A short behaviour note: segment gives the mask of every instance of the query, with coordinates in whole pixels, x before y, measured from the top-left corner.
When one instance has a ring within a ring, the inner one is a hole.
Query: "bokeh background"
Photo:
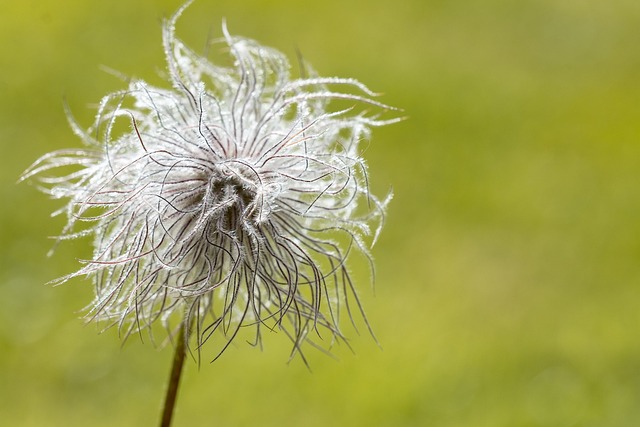
[[[356,261],[354,271],[368,315],[383,350],[369,336],[346,329],[356,353],[337,347],[337,361],[310,349],[311,372],[298,360],[286,364],[290,342],[281,334],[268,334],[263,352],[240,342],[213,364],[188,362],[174,426],[640,426],[640,3],[635,0],[454,0],[280,1],[198,0],[178,23],[178,34],[197,50],[210,34],[218,37],[223,16],[232,33],[260,40],[289,54],[294,64],[296,48],[322,75],[353,76],[384,94],[381,101],[404,108],[408,121],[377,130],[366,150],[374,190],[381,195],[392,186],[395,193],[386,229],[374,251],[378,267],[375,292],[369,287],[367,270]],[[89,125],[100,97],[124,85],[100,66],[159,83],[163,66],[160,20],[178,8],[182,1],[4,0],[0,22],[0,424],[8,426],[144,426],[157,424],[172,353],[133,338],[122,347],[115,331],[99,334],[96,326],[84,326],[77,313],[91,298],[91,284],[80,279],[55,289],[43,283],[77,269],[77,259],[90,256],[89,241],[63,243],[52,258],[45,257],[64,220],[48,216],[58,206],[27,184],[15,185],[20,172],[44,152],[79,145],[65,121],[64,99],[80,123]]]

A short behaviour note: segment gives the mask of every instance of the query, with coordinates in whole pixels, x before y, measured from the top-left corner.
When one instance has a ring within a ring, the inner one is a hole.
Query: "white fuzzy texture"
[[[184,8],[165,23],[163,36],[171,89],[156,88],[140,80],[132,81],[127,90],[104,97],[94,125],[86,132],[73,122],[74,131],[88,147],[84,149],[56,151],[42,157],[24,173],[23,179],[38,176],[43,189],[53,197],[66,200],[67,225],[60,239],[73,238],[88,234],[94,236],[94,255],[80,270],[58,281],[86,275],[95,282],[95,296],[87,317],[118,325],[127,334],[149,329],[159,320],[171,333],[182,325],[193,325],[191,334],[200,346],[216,330],[224,336],[220,354],[244,325],[255,328],[256,343],[261,341],[261,327],[283,330],[293,341],[295,355],[312,330],[330,330],[331,342],[343,337],[339,329],[339,307],[345,303],[350,317],[354,314],[348,300],[355,301],[355,311],[364,316],[344,262],[354,247],[369,257],[368,249],[381,227],[387,200],[380,200],[369,193],[365,163],[359,156],[359,144],[368,138],[371,127],[391,123],[368,114],[366,110],[383,111],[392,109],[371,99],[375,95],[355,79],[312,77],[291,79],[289,62],[281,53],[247,39],[230,36],[224,27],[224,40],[234,64],[230,67],[219,66],[189,49],[173,35],[175,22]],[[342,110],[330,107],[335,100],[348,101],[352,106]],[[113,127],[122,120],[130,124],[130,130],[117,132]],[[78,231],[79,221],[90,224]]]

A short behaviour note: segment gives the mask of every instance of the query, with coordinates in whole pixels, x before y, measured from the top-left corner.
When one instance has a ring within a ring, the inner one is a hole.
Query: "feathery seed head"
[[[131,81],[127,89],[107,96],[101,102],[94,125],[86,131],[72,121],[74,131],[86,145],[85,149],[63,150],[44,155],[25,172],[22,179],[38,176],[42,189],[56,199],[68,200],[63,211],[69,219],[60,239],[94,235],[94,256],[79,270],[57,281],[64,282],[75,276],[89,276],[95,282],[95,298],[86,316],[121,327],[125,335],[151,328],[160,321],[170,333],[176,329],[176,322],[191,325],[198,346],[218,330],[225,337],[220,354],[244,326],[254,327],[256,343],[260,342],[262,327],[282,330],[294,341],[293,354],[298,353],[303,342],[311,342],[310,331],[328,330],[333,339],[344,339],[339,328],[340,306],[346,307],[349,317],[353,316],[352,306],[364,317],[344,261],[354,247],[369,257],[365,236],[379,233],[389,196],[382,201],[369,192],[365,163],[359,156],[359,143],[369,137],[370,128],[394,122],[366,114],[366,108],[383,112],[392,108],[370,99],[374,94],[357,80],[315,76],[291,79],[289,63],[281,53],[244,38],[230,36],[223,25],[224,39],[234,63],[231,67],[220,66],[190,50],[174,36],[174,26],[184,7],[163,25],[163,38],[171,89],[156,88],[140,80]],[[347,100],[355,106],[341,110],[331,106],[334,100]],[[131,129],[117,133],[115,125],[124,120]],[[90,225],[78,231],[79,221]],[[358,209],[364,202],[368,212]]]

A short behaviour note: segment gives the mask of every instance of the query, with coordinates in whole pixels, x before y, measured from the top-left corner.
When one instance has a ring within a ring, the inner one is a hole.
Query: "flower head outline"
[[[345,339],[339,328],[341,307],[345,307],[349,317],[359,312],[368,325],[345,263],[353,248],[370,258],[366,236],[373,244],[381,228],[390,195],[381,200],[370,193],[365,163],[359,153],[359,144],[368,138],[371,128],[397,121],[380,119],[366,110],[384,111],[393,109],[372,99],[375,94],[355,79],[318,77],[314,72],[307,77],[291,79],[289,63],[282,53],[245,38],[231,36],[223,25],[224,39],[234,65],[223,67],[195,53],[175,37],[175,25],[186,4],[163,25],[163,40],[171,89],[159,88],[134,79],[125,90],[108,95],[101,101],[94,124],[86,131],[71,120],[72,128],[87,148],[55,151],[40,158],[23,175],[22,180],[37,176],[44,192],[68,202],[61,211],[69,219],[59,239],[94,236],[94,254],[81,269],[55,281],[59,284],[79,275],[93,278],[96,296],[87,310],[87,317],[120,327],[124,336],[151,329],[159,322],[171,333],[179,325],[191,325],[198,348],[217,330],[226,338],[216,357],[224,351],[243,327],[253,327],[256,343],[260,343],[263,328],[283,330],[293,340],[292,356],[300,353],[302,342],[316,344],[310,332],[328,330],[332,341]],[[331,108],[334,101],[347,101],[355,105],[342,109]],[[125,132],[115,130],[123,120],[131,126]]]

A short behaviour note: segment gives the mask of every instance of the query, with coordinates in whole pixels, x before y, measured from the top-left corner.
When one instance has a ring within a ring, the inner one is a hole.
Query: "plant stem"
[[[176,343],[171,373],[169,378],[169,382],[165,399],[161,423],[160,427],[169,427],[171,424],[181,376],[183,369],[184,362],[186,354],[186,336],[187,322],[184,322],[179,332]]]

